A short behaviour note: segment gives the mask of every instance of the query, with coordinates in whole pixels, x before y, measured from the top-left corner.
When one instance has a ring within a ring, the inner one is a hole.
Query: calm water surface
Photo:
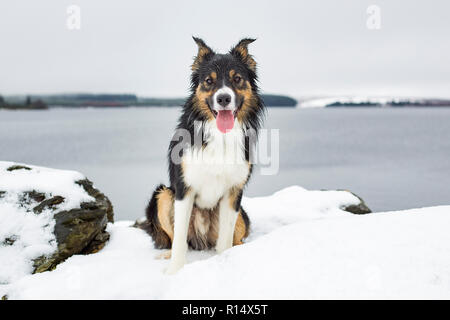
[[[268,109],[265,127],[280,129],[280,166],[278,174],[269,176],[254,175],[246,191],[247,196],[265,196],[290,185],[299,185],[309,189],[348,189],[360,195],[374,211],[394,210],[437,205],[450,204],[450,109],[431,109],[409,108],[394,109],[368,108],[340,108],[336,109]],[[143,215],[144,208],[156,184],[168,182],[165,155],[179,112],[177,108],[132,108],[128,109],[54,109],[47,111],[0,111],[0,160],[5,160],[80,171],[89,177],[99,189],[109,196],[115,207],[116,219],[134,219]]]

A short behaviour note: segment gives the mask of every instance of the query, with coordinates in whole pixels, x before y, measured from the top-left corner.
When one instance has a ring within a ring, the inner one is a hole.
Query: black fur
[[[243,194],[243,190],[240,190],[234,204],[234,209],[235,211],[239,211],[239,209],[241,206],[241,202]]]
[[[250,228],[250,220],[248,216],[248,215],[245,210],[241,207],[241,214],[243,219],[246,226],[246,227],[247,232]]]

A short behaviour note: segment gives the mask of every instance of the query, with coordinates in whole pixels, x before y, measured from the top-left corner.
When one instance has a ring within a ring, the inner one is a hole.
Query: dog
[[[241,203],[244,188],[249,181],[253,168],[250,156],[252,145],[250,131],[256,138],[263,119],[265,107],[259,95],[255,61],[248,51],[248,45],[256,40],[247,38],[243,39],[226,54],[215,53],[203,40],[193,37],[198,47],[198,52],[191,67],[191,94],[183,106],[174,137],[169,145],[168,155],[170,186],[161,185],[156,188],[146,210],[146,221],[139,225],[151,235],[157,248],[172,249],[163,256],[171,259],[166,274],[175,274],[185,263],[185,258],[188,247],[199,250],[214,248],[220,253],[234,245],[240,245],[249,234],[250,220]],[[189,137],[182,143],[179,138],[185,135]]]

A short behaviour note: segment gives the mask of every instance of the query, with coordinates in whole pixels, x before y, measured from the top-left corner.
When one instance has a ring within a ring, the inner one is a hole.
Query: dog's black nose
[[[231,101],[231,95],[227,93],[224,93],[217,96],[217,100],[218,104],[222,106],[222,107],[226,107]]]

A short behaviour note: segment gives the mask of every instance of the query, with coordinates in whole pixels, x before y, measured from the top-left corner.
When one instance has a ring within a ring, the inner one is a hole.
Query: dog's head
[[[256,63],[252,56],[248,53],[248,45],[254,41],[254,39],[243,39],[226,54],[217,54],[200,39],[193,37],[198,46],[198,52],[192,65],[192,74],[193,108],[197,108],[199,112],[208,121],[215,121],[219,130],[224,133],[232,129],[236,120],[248,127],[254,127],[256,130],[259,125],[259,119],[263,106],[258,94],[256,70]]]

